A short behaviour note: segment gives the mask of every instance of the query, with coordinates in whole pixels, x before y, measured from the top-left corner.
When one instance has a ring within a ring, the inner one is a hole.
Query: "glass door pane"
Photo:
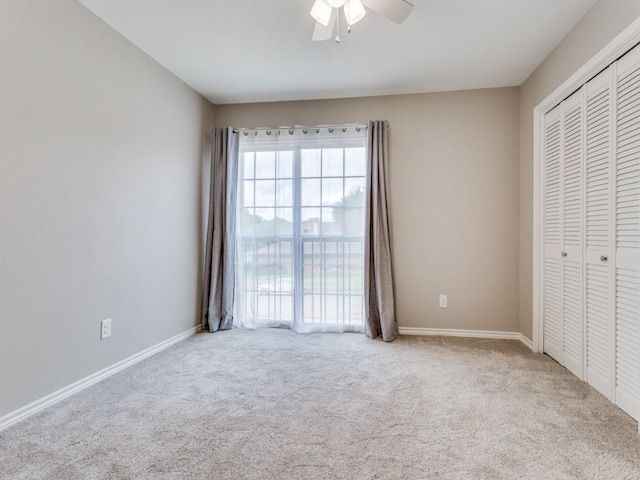
[[[314,186],[314,191],[303,192],[303,198],[315,198],[317,203],[306,203],[302,217],[306,221],[301,240],[302,246],[302,305],[300,322],[304,325],[340,325],[361,326],[363,322],[363,272],[364,217],[365,155],[364,149],[331,148],[318,150],[307,157],[317,163],[312,167],[302,168],[302,185]],[[314,180],[311,176],[320,173],[320,178]],[[311,172],[308,177],[304,176],[305,171]],[[357,162],[362,164],[361,168],[356,167]]]
[[[363,299],[365,187],[366,161],[364,147],[338,146],[333,142],[330,148],[318,147],[316,141],[314,146],[285,149],[260,150],[253,144],[241,147],[238,244],[239,299],[241,322],[259,326],[288,325],[309,331],[339,329],[362,330],[364,313]]]
[[[241,158],[243,175],[240,203],[241,219],[239,229],[239,248],[240,298],[242,315],[248,322],[258,325],[273,325],[290,324],[293,320],[293,274],[294,270],[293,257],[293,152],[266,151],[268,152],[245,152]]]

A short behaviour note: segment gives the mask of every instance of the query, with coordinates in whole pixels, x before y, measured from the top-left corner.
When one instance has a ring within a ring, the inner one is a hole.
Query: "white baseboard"
[[[398,332],[402,335],[433,336],[448,336],[459,337],[476,338],[497,339],[516,340],[521,342],[533,351],[533,343],[520,332],[505,332],[495,331],[473,330],[451,329],[425,328],[400,327]]]
[[[197,326],[187,331],[177,335],[140,352],[117,363],[57,391],[10,413],[0,418],[0,431],[5,429],[48,407],[85,389],[165,349],[197,333],[201,330],[201,326]]]
[[[535,353],[538,353],[535,348],[533,342],[520,332],[520,336],[519,340],[532,351]]]

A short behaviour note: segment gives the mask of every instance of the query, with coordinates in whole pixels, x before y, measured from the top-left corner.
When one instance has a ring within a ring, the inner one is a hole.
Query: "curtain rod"
[[[329,125],[307,126],[296,126],[292,127],[286,126],[271,128],[267,127],[247,128],[234,128],[233,133],[240,133],[245,132],[246,135],[249,132],[257,132],[261,131],[270,132],[278,130],[288,130],[290,134],[297,130],[301,130],[305,133],[315,130],[317,134],[322,129],[327,129],[331,134],[335,130],[343,130],[344,133],[349,128],[354,128],[358,131],[368,128],[368,124],[345,124],[341,125]]]

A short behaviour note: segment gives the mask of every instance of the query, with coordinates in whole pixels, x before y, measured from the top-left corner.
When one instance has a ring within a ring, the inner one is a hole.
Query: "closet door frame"
[[[533,117],[533,183],[533,290],[532,337],[533,351],[543,353],[544,326],[543,313],[544,233],[544,196],[545,114],[550,111],[604,69],[635,46],[640,43],[640,18],[638,18],[554,91],[534,108]]]

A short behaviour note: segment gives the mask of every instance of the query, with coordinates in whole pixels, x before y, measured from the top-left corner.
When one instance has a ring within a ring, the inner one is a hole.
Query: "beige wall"
[[[213,112],[210,104],[112,30],[74,0],[6,0],[0,4],[0,54],[2,73],[0,81],[0,416],[190,328],[196,326],[200,270],[200,169],[205,137]],[[113,338],[99,341],[99,321],[106,318],[113,318]]]
[[[392,235],[398,318],[401,327],[420,327],[511,331],[518,331],[518,162],[519,88],[504,88],[460,92],[350,99],[216,106],[216,124],[240,127],[331,124],[363,122],[373,119],[385,119],[390,122]],[[442,293],[449,294],[449,309],[438,308],[438,296]]]
[[[552,52],[521,87],[520,94],[520,285],[520,309],[519,316],[520,330],[527,338],[532,338],[532,275],[533,235],[533,108],[543,100],[635,20],[640,14],[640,2],[636,0],[600,0]]]

